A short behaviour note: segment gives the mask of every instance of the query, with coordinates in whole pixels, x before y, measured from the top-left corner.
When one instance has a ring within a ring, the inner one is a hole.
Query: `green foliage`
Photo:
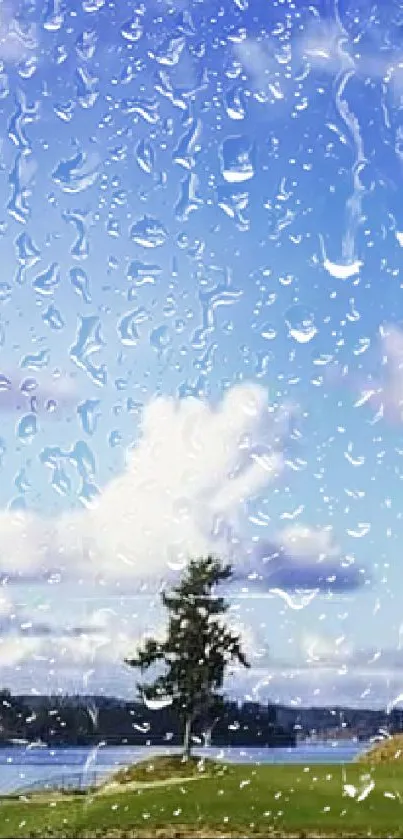
[[[185,751],[189,751],[191,726],[195,719],[219,706],[225,673],[231,663],[236,662],[246,667],[250,666],[241,647],[240,636],[229,629],[223,619],[229,607],[224,598],[216,594],[216,586],[231,579],[232,571],[230,564],[223,565],[217,558],[209,557],[190,561],[182,580],[168,593],[162,592],[162,602],[168,613],[168,626],[165,640],[148,639],[132,659],[126,659],[126,663],[143,673],[153,666],[163,665],[162,671],[157,674],[152,682],[141,682],[137,687],[146,704],[166,700],[171,703],[185,724]]]

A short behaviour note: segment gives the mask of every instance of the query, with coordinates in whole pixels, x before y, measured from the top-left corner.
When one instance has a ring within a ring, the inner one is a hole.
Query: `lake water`
[[[84,787],[102,780],[118,768],[143,759],[147,756],[174,753],[180,750],[169,748],[114,747],[78,748],[66,748],[16,747],[0,748],[0,794],[45,787],[52,788],[59,786],[68,787]],[[200,748],[195,750],[196,754],[217,758],[230,762],[246,764],[261,763],[290,763],[300,764],[329,763],[338,764],[351,762],[357,753],[365,749],[365,744],[352,741],[331,743],[327,742],[303,743],[294,748],[223,748]]]

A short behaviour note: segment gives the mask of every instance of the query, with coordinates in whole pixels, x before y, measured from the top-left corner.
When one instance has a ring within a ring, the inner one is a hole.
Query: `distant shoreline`
[[[34,695],[13,695],[6,689],[0,692],[0,748],[6,748],[46,744],[50,747],[92,748],[102,743],[111,747],[127,747],[176,748],[182,745],[182,727],[177,715],[170,706],[155,710],[147,708],[140,700],[128,701],[111,696],[83,695],[70,696]],[[316,740],[328,743],[354,741],[361,743],[403,731],[403,710],[395,708],[390,712],[385,709],[360,709],[345,707],[292,707],[270,702],[265,704],[226,697],[220,715],[214,718],[202,718],[196,721],[194,729],[194,744],[197,748],[209,745],[220,748],[293,748],[299,744],[313,744]]]

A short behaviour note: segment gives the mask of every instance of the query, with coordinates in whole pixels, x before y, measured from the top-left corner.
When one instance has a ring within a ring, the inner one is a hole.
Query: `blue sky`
[[[161,579],[178,572],[187,554],[211,549],[232,557],[239,575],[231,593],[233,621],[242,631],[254,665],[247,678],[236,674],[230,688],[242,694],[285,701],[377,704],[398,701],[402,677],[400,562],[403,364],[403,334],[400,316],[403,216],[400,204],[403,140],[400,118],[403,86],[398,5],[389,0],[370,8],[361,3],[260,3],[255,0],[174,3],[38,2],[4,6],[0,20],[0,238],[3,269],[0,290],[1,409],[0,564],[4,576],[0,658],[1,680],[14,689],[132,692],[133,678],[119,663],[135,640],[163,624],[155,592]],[[277,548],[281,558],[264,562]]]

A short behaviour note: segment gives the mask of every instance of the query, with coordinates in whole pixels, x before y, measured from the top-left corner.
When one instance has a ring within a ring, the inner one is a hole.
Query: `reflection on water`
[[[117,768],[143,759],[147,756],[171,753],[178,753],[180,749],[135,747],[101,747],[96,749],[86,748],[34,748],[28,749],[16,747],[0,749],[0,792],[4,794],[19,790],[57,782],[65,786],[69,786],[69,777],[73,786],[87,786],[106,777]],[[259,763],[269,764],[294,763],[298,764],[329,763],[339,764],[352,761],[356,754],[365,748],[365,743],[347,742],[300,743],[296,748],[198,748],[195,753],[231,762],[248,764]],[[91,760],[91,773],[87,770]]]

